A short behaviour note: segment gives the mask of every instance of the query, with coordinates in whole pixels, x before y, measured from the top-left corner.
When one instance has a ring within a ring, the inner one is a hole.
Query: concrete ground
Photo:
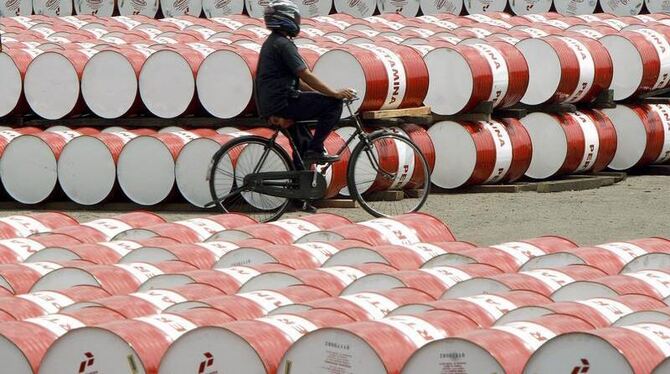
[[[664,236],[670,238],[670,176],[632,176],[618,184],[593,190],[553,193],[522,192],[518,193],[483,193],[437,194],[431,195],[423,211],[434,215],[447,222],[458,239],[485,245],[551,234],[564,236],[585,245],[653,236]],[[321,211],[340,214],[356,221],[371,219],[369,215],[360,208],[352,209],[322,209]],[[119,213],[96,210],[68,212],[81,221],[111,216]],[[169,220],[175,220],[207,215],[207,212],[157,212]],[[23,213],[27,211],[5,210],[0,212],[0,216]]]

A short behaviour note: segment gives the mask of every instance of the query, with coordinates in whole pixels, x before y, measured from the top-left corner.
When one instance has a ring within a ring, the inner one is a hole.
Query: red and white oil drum
[[[552,371],[571,370],[570,368],[597,367],[607,372],[627,373],[662,373],[668,370],[668,362],[667,358],[670,354],[668,348],[670,332],[670,327],[667,322],[657,322],[636,324],[624,327],[604,328],[591,331],[574,332],[561,334],[536,351],[526,365],[526,372],[540,372],[550,367]]]
[[[212,197],[208,180],[209,166],[215,153],[228,142],[238,137],[254,135],[264,137],[271,137],[275,132],[268,128],[252,128],[242,131],[235,129],[230,132],[206,136],[195,139],[186,144],[180,152],[175,163],[175,180],[180,193],[188,201],[195,206],[202,207],[212,201]],[[222,180],[217,186],[218,195],[222,196],[231,190],[233,180],[231,179],[229,184]],[[232,170],[234,164],[239,153],[234,150],[231,152],[232,160],[222,159],[221,163],[230,161],[228,166],[219,165],[223,170]],[[281,137],[279,143],[282,144]]]
[[[261,265],[239,266],[224,268],[217,268],[210,270],[201,270],[189,271],[171,274],[163,274],[153,278],[143,283],[139,290],[144,291],[159,288],[168,288],[193,283],[201,283],[213,286],[221,290],[226,294],[234,294],[240,291],[241,287],[251,280],[266,272],[273,272],[288,271],[291,269],[285,265],[275,264],[259,264]]]
[[[32,3],[33,10],[36,15],[53,17],[60,16],[71,16],[73,13],[73,2],[69,1],[61,0],[39,0]]]
[[[434,309],[450,311],[464,315],[476,322],[478,326],[486,328],[494,325],[495,323],[514,311],[526,307],[531,307],[548,304],[552,302],[548,297],[535,292],[520,290],[512,291],[494,294],[483,294],[451,299],[440,300],[423,304],[414,305],[409,305],[404,308],[397,309],[393,314],[425,312]]]
[[[361,99],[352,104],[352,111],[357,111],[406,108],[420,106],[424,100],[428,86],[428,72],[424,63],[419,57],[418,52],[411,47],[383,43],[383,45],[369,44],[361,44],[337,47],[323,54],[316,63],[314,67],[314,73],[326,83],[336,87],[350,87],[357,91]],[[344,111],[342,116],[349,116]]]
[[[248,245],[240,244],[239,247],[228,252],[219,259],[215,267],[224,267],[245,264],[276,263],[280,263],[295,269],[312,269],[324,266],[342,265],[340,264],[329,264],[331,258],[342,250],[346,250],[350,248],[369,248],[366,244],[353,240],[341,240],[343,241],[325,242],[310,242],[288,245],[282,244],[278,245],[263,241],[266,244],[256,245]]]
[[[579,318],[558,314],[541,317],[527,321],[514,322],[488,329],[478,329],[460,334],[456,337],[437,340],[427,344],[411,356],[401,372],[405,373],[434,372],[448,363],[458,360],[462,368],[469,371],[517,373],[521,373],[530,356],[547,342],[555,336],[569,332],[590,330],[594,327]]]
[[[667,240],[657,238],[647,238],[621,242],[606,243],[590,247],[573,248],[568,251],[548,256],[539,257],[531,261],[527,265],[539,267],[552,266],[564,266],[570,264],[580,263],[587,264],[600,269],[610,275],[644,269],[663,269],[668,260],[658,260],[666,257],[670,251],[670,246]],[[652,256],[659,253],[664,256]],[[649,263],[653,261],[653,265]]]
[[[127,318],[133,318],[150,315],[163,312],[167,309],[175,304],[198,300],[221,295],[223,292],[212,286],[195,283],[167,289],[157,289],[141,292],[137,292],[126,295],[118,295],[94,299],[73,304],[66,309],[67,311],[84,309],[90,307],[103,307],[114,311],[122,315]]]
[[[610,88],[614,90],[614,100],[623,100],[632,96],[667,86],[670,79],[670,57],[668,53],[670,44],[662,33],[649,29],[644,28],[636,30],[623,32],[618,34],[606,35],[599,40],[609,53],[613,63],[615,72]]]
[[[100,17],[111,17],[115,10],[115,1],[109,0],[75,0],[74,3],[74,13],[77,15],[94,15]]]
[[[619,105],[615,108],[602,110],[609,118],[617,131],[617,147],[615,155],[608,167],[615,170],[625,170],[635,167],[658,163],[664,163],[670,160],[670,106],[663,104],[653,104],[649,105]]]
[[[90,262],[94,264],[113,264],[117,263],[130,253],[144,246],[170,245],[176,243],[174,240],[166,238],[152,238],[135,241],[115,241],[85,244],[74,243],[54,244],[33,252],[26,260],[26,262],[34,262],[49,261],[58,262],[74,260],[82,260]],[[143,262],[139,260],[135,262]]]
[[[424,16],[429,15],[443,14],[460,15],[463,8],[463,1],[459,0],[419,0],[420,8]]]
[[[475,247],[475,245],[467,242],[435,242],[433,243],[418,243],[406,245],[384,245],[369,247],[366,245],[360,245],[341,250],[333,254],[325,263],[326,266],[353,265],[369,262],[374,262],[385,263],[399,270],[416,270],[437,257],[447,253],[458,252]],[[337,244],[341,241],[335,241],[330,244]]]
[[[334,0],[334,5],[335,11],[339,14],[344,14],[353,16],[359,18],[363,18],[372,16],[375,12],[377,8],[377,4],[376,0]]]
[[[64,235],[55,235],[51,234],[40,237],[33,237],[33,239],[24,238],[0,239],[0,263],[18,263],[26,261],[31,257],[41,252],[50,246],[76,245],[80,243],[78,240]]]
[[[38,234],[45,234],[50,233],[61,228],[70,226],[77,225],[77,221],[67,214],[59,212],[50,212],[48,213],[35,213],[23,215],[4,216],[0,218],[0,239],[9,239],[27,237]]]
[[[514,242],[508,242],[490,246],[486,248],[479,248],[475,250],[462,251],[452,258],[449,256],[438,257],[426,263],[425,267],[437,266],[454,263],[459,263],[473,261],[477,263],[485,263],[499,268],[505,272],[515,272],[526,267],[526,264],[533,261],[533,259],[540,258],[546,255],[563,251],[570,251],[577,247],[575,243],[568,239],[557,236],[543,236],[538,238],[526,239]]]
[[[213,235],[222,231],[249,225],[255,223],[253,219],[245,215],[233,213],[228,213],[209,216],[153,225],[148,225],[142,228],[128,231],[116,239],[141,239],[158,236],[170,238],[180,243],[197,243],[212,238]]]
[[[399,307],[410,304],[419,303],[427,303],[435,300],[428,294],[420,290],[411,288],[394,288],[396,289],[357,293],[340,297],[326,298],[305,302],[303,305],[313,309],[330,309],[343,312],[356,321],[378,320],[385,317]]]
[[[219,310],[229,315],[235,320],[244,320],[263,317],[283,307],[292,305],[298,303],[303,303],[329,297],[325,292],[315,287],[303,285],[296,285],[288,287],[274,290],[261,290],[231,295],[217,296],[201,300],[197,302],[187,302],[175,305],[167,310],[169,312],[194,308],[209,307]]]
[[[229,119],[255,110],[253,97],[254,81],[260,48],[260,44],[252,43],[242,43],[228,48],[221,45],[210,45],[191,43],[188,45],[203,54],[204,58],[198,69],[196,79],[196,88],[199,100],[204,109],[217,118]]]
[[[206,370],[214,370],[219,372],[260,373],[272,373],[277,372],[281,358],[293,343],[305,334],[318,328],[339,325],[352,322],[350,318],[339,312],[326,309],[318,309],[292,314],[280,314],[248,321],[240,321],[197,328],[185,334],[171,345],[161,361],[160,373],[181,373],[185,370],[197,369],[204,357],[211,359],[211,365],[206,366]],[[218,341],[224,344],[211,344]]]
[[[91,299],[95,299],[109,296],[107,292],[97,287],[85,286],[78,286],[56,292],[50,291],[44,291],[10,296],[0,297],[0,318],[3,322],[15,320],[22,320],[60,312],[63,309],[77,302]]]
[[[638,311],[643,311],[655,309],[663,307],[664,303],[654,298],[643,295],[624,295],[607,298],[597,298],[574,301],[560,302],[542,305],[537,305],[518,308],[506,314],[497,324],[503,324],[511,322],[527,320],[549,314],[555,313],[569,315],[577,317],[585,321],[598,328],[609,327],[622,318]]]
[[[662,269],[667,268],[670,257],[669,253],[670,249],[668,245],[670,242],[663,238],[647,238],[632,240],[625,242],[619,242],[603,244],[598,246],[614,252],[627,262],[621,272],[626,273],[648,269]]]
[[[497,90],[493,90],[494,80],[491,65],[500,71],[500,84],[506,86],[507,74],[502,74],[506,68],[504,58],[492,48],[480,47],[493,51],[493,55],[486,53],[482,54],[476,47],[463,45],[453,46],[437,42],[435,46],[430,46],[424,50],[423,57],[427,67],[430,82],[424,103],[429,106],[435,114],[450,115],[473,109],[477,104],[490,99],[492,94],[501,98],[505,95],[496,95]],[[459,90],[449,90],[445,87],[460,87]],[[492,60],[494,57],[499,61]]]
[[[551,297],[556,301],[566,301],[597,297],[611,297],[619,295],[634,294],[640,294],[656,298],[665,302],[670,294],[670,274],[664,271],[658,270],[643,270],[641,271],[609,276],[580,282],[575,282],[561,289]]]
[[[44,52],[42,48],[14,48],[7,45],[7,37],[3,36],[5,47],[0,54],[0,78],[4,82],[0,88],[0,116],[4,116],[15,113],[20,114],[28,109],[23,92],[24,85],[23,82],[28,67],[32,60]]]
[[[253,238],[265,240],[275,244],[292,244],[307,235],[351,224],[350,220],[344,217],[334,214],[328,213],[322,213],[318,214],[297,218],[288,218],[269,223],[246,226],[239,227],[233,230],[226,230],[212,236],[208,240],[220,240],[231,241],[249,239]]]
[[[191,131],[181,131],[158,134],[144,135],[133,138],[124,145],[118,157],[117,168],[118,183],[123,191],[130,200],[143,205],[154,205],[166,199],[173,190],[175,182],[175,161],[180,151],[188,142],[201,136],[214,135],[216,131],[209,129],[198,129]]]
[[[21,0],[17,1],[10,1],[0,4],[0,15],[7,18],[21,16],[26,18],[30,22],[28,16],[32,16],[33,10],[32,1]]]
[[[301,238],[298,242],[321,241],[329,241],[345,239],[357,240],[372,245],[393,244],[402,245],[423,242],[432,242],[455,241],[456,239],[447,225],[435,217],[425,213],[410,213],[388,218],[381,218],[360,222],[356,224],[346,225],[323,231],[312,233]]]
[[[61,264],[49,262],[40,262],[38,263],[28,263],[4,264],[0,265],[0,286],[4,289],[10,291],[11,294],[23,294],[28,293],[36,282],[45,275],[62,267]],[[0,290],[3,296],[5,296],[4,290]]]
[[[533,147],[533,154],[526,176],[536,179],[544,179],[555,175],[593,171],[601,171],[611,162],[615,154],[617,145],[617,134],[614,126],[607,116],[597,110],[554,115],[539,113],[534,113],[520,120],[529,133]]]
[[[132,365],[146,373],[156,373],[162,355],[171,342],[187,331],[197,327],[196,323],[179,315],[165,313],[132,319],[103,323],[92,329],[85,328],[74,330],[72,334],[66,334],[53,345],[46,355],[41,369],[47,373],[75,370],[80,367],[79,361],[83,358],[89,360],[83,362],[84,370],[97,370],[106,371],[118,366],[118,358],[122,357]]]
[[[69,199],[79,204],[86,205],[94,205],[102,202],[110,196],[116,186],[116,163],[125,144],[137,136],[152,134],[155,130],[143,129],[128,131],[119,131],[80,136],[67,143],[62,151],[58,161],[58,176],[59,184]]]
[[[155,213],[137,211],[94,220],[82,223],[78,225],[70,225],[53,230],[53,234],[60,234],[72,237],[83,243],[90,243],[105,242],[114,239],[114,237],[126,231],[136,228],[147,226],[157,225],[166,221]]]
[[[151,278],[166,273],[172,273],[195,270],[194,266],[183,262],[175,261],[167,261],[155,264],[140,263],[107,265],[82,265],[62,267],[41,277],[32,287],[32,291],[60,290],[71,287],[83,285],[98,286],[112,295],[126,294],[137,291],[139,286]],[[41,263],[29,263],[29,265]]]
[[[573,251],[575,247],[573,243],[565,239],[558,237],[541,237],[539,238],[516,242],[510,242],[479,248],[468,248],[460,251],[456,251],[436,257],[426,263],[423,267],[428,267],[448,265],[453,265],[465,263],[477,263],[490,265],[496,267],[506,273],[514,273],[525,267],[533,259],[540,258],[550,253],[556,253],[562,250]]]
[[[555,10],[561,15],[565,16],[586,15],[592,15],[595,11],[598,2],[595,0],[580,1],[576,0],[556,0],[554,3]]]
[[[508,273],[491,276],[487,278],[480,277],[467,280],[456,284],[446,291],[442,298],[451,298],[469,296],[490,292],[505,292],[513,290],[526,290],[536,292],[556,300],[554,295],[563,288],[577,281],[586,280],[598,279],[607,275],[600,270],[590,266],[584,265],[571,265],[566,267],[537,269],[518,273]]]
[[[171,17],[190,16],[199,17],[202,11],[202,1],[186,0],[160,0],[160,4],[162,12],[165,17]]]
[[[96,134],[98,130],[91,128],[79,128],[75,130],[49,131],[33,134],[27,134],[21,135],[12,140],[5,148],[0,166],[1,178],[6,191],[14,199],[25,204],[35,204],[43,201],[49,197],[56,188],[57,176],[57,162],[65,145],[74,138],[86,134]]]
[[[670,11],[670,4],[666,4],[665,2],[656,0],[645,0],[644,2],[646,7],[650,14],[651,13],[662,13],[660,14]],[[651,16],[653,15],[648,15]]]
[[[95,55],[98,51],[94,49],[69,49],[65,50],[53,50],[42,53],[33,59],[25,72],[24,89],[26,99],[32,110],[39,116],[46,119],[60,119],[75,113],[80,113],[83,109],[83,101],[81,96],[80,81],[85,65],[91,57]],[[53,87],[59,87],[58,93],[54,92]]]
[[[357,191],[362,194],[367,192],[410,189],[423,187],[426,177],[420,160],[413,149],[400,140],[389,138],[379,138],[374,143],[372,152],[379,161],[379,167],[373,166],[370,158],[363,158],[353,165]],[[394,127],[387,130],[404,138],[408,138],[413,141],[425,156],[428,170],[432,171],[435,164],[435,152],[433,143],[425,130],[415,125],[406,125],[402,127]],[[345,184],[340,188],[340,193],[346,189],[346,195],[350,194]],[[379,169],[395,175],[392,179]]]
[[[314,269],[306,269],[274,272],[264,273],[254,277],[245,283],[240,290],[246,292],[255,290],[272,289],[291,286],[297,284],[303,284],[316,287],[326,292],[331,296],[336,296],[343,292],[344,289],[355,281],[369,274],[376,273],[388,273],[396,270],[387,265],[371,263],[353,266],[340,266],[326,267]]]
[[[377,6],[381,14],[400,14],[406,17],[414,17],[418,15],[420,8],[420,0],[377,0]]]
[[[145,107],[153,114],[162,118],[174,118],[195,111],[198,105],[197,101],[195,77],[203,58],[202,54],[192,49],[177,45],[162,48],[149,56],[143,65],[139,75],[139,93]]]
[[[493,266],[482,264],[467,264],[463,265],[447,266],[413,270],[382,273],[376,273],[361,277],[348,286],[342,293],[346,295],[362,292],[384,290],[400,287],[406,287],[419,289],[430,294],[433,298],[438,298],[449,289],[461,282],[477,277],[484,277],[493,276],[501,273],[501,271]]]
[[[111,119],[118,118],[136,112],[141,107],[138,92],[138,77],[142,67],[148,56],[154,53],[153,49],[139,45],[133,46],[123,46],[119,48],[108,48],[97,53],[91,57],[84,67],[81,79],[81,89],[82,95],[88,109],[99,117]]]
[[[548,102],[589,102],[595,99],[599,93],[608,88],[612,79],[613,64],[605,48],[599,42],[586,38],[549,36],[543,38],[525,39],[516,44],[528,63],[529,75],[529,83],[528,88],[521,102],[529,105],[536,105]]]
[[[491,1],[487,0],[477,0],[472,2],[468,1],[465,1],[465,11],[471,15],[492,12],[503,12],[508,4],[503,0],[495,0]]]
[[[602,0],[598,3],[600,3],[601,8],[604,13],[612,14],[621,17],[638,15],[640,13],[645,2],[644,0],[638,0],[630,2],[626,1],[602,1]]]
[[[612,326],[620,327],[632,325],[641,323],[654,322],[662,322],[668,320],[668,316],[670,312],[670,307],[664,307],[635,312],[626,315],[617,320]]]
[[[513,1],[509,2],[510,7],[512,12],[516,15],[520,16],[525,15],[530,15],[543,14],[549,12],[551,8],[552,2],[545,0],[525,0],[521,1]]]
[[[56,339],[72,329],[103,322],[122,319],[123,317],[109,310],[100,309],[78,314],[52,314],[28,319],[23,321],[7,322],[0,325],[0,341],[4,348],[3,358],[6,369],[13,373],[36,373],[40,368],[40,363],[47,350]],[[87,358],[83,355],[77,359],[77,366],[83,357]]]
[[[251,263],[244,262],[221,266],[215,265],[221,258],[241,247],[255,247],[262,248],[272,244],[266,241],[255,239],[233,242],[218,241],[202,243],[184,244],[178,244],[175,240],[166,245],[147,245],[128,253],[118,261],[121,263],[138,262],[147,262],[152,263],[171,260],[178,260],[188,262],[201,269],[217,268]]]
[[[244,0],[203,0],[202,5],[202,9],[205,16],[206,17],[215,21],[215,23],[217,18],[221,18],[227,21],[227,16],[234,15],[242,15],[244,10],[245,2]]]
[[[500,121],[462,122],[443,121],[435,124],[428,129],[428,133],[434,144],[446,145],[435,148],[437,163],[430,180],[437,186],[443,188],[455,188],[470,184],[509,182],[517,180],[526,172],[531,164],[531,157],[534,147],[528,132],[519,121],[512,119],[505,119]],[[455,153],[458,161],[452,157]]]
[[[291,372],[307,374],[322,371],[336,372],[349,369],[359,372],[379,374],[386,373],[399,373],[403,365],[413,353],[430,342],[469,331],[477,327],[475,323],[466,317],[454,312],[436,310],[427,313],[411,315],[397,315],[374,321],[367,321],[319,329],[308,334],[292,346],[285,355],[278,370],[285,370],[290,361]],[[347,360],[332,360],[328,358],[334,354]]]
[[[312,18],[322,16],[326,16],[330,13],[333,6],[333,0],[302,0],[297,2],[297,6],[300,13],[302,17],[307,18]]]

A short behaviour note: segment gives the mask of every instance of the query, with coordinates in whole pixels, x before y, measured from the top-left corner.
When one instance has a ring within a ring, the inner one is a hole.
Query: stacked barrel
[[[301,35],[294,40],[309,67],[324,81],[335,88],[353,87],[362,98],[352,105],[356,111],[398,109],[427,105],[439,116],[468,114],[489,101],[495,110],[493,121],[439,121],[428,128],[411,125],[395,130],[426,140],[418,144],[429,159],[435,159],[432,181],[438,188],[451,189],[477,184],[514,182],[525,177],[539,180],[577,173],[594,173],[605,169],[622,170],[670,162],[670,106],[641,104],[634,99],[669,87],[670,18],[665,14],[618,18],[607,14],[569,17],[551,13],[517,16],[497,12],[461,17],[445,14],[406,17],[399,13],[359,18],[342,14],[304,19]],[[218,17],[207,19],[185,16],[158,20],[140,15],[109,17],[53,17],[39,16],[2,18],[3,50],[0,54],[0,116],[31,114],[55,120],[89,113],[107,119],[147,114],[163,119],[207,113],[222,120],[255,114],[253,81],[262,41],[269,33],[259,19],[243,16]],[[104,129],[55,127],[46,129],[27,127],[0,131],[0,177],[9,197],[24,204],[37,204],[63,192],[72,202],[92,206],[121,196],[147,207],[179,197],[200,208],[211,201],[206,172],[213,153],[233,138],[249,134],[268,136],[272,131],[260,128],[236,130],[167,127],[157,131],[141,128]],[[520,104],[537,108],[576,103],[580,111],[561,113],[533,113],[520,120],[495,117],[496,111],[516,107]],[[328,179],[328,197],[345,194],[347,157],[343,157]],[[352,132],[347,127],[331,135],[325,146],[335,153]],[[610,89],[620,104],[611,109],[592,109]]]
[[[353,223],[338,215],[320,214],[259,225],[243,215],[229,214],[194,218],[169,223],[151,213],[135,212],[82,223],[58,212],[0,218],[0,355],[9,373],[108,372],[127,364],[130,371],[153,373],[253,372],[258,373],[329,373],[342,371],[378,373],[431,373],[447,368],[477,372],[566,372],[587,366],[606,367],[608,371],[637,373],[664,372],[670,354],[666,351],[670,293],[670,239],[654,237],[582,247],[561,236],[547,236],[479,247],[456,239],[446,224],[427,214],[412,214]],[[644,346],[645,355],[635,353]]]

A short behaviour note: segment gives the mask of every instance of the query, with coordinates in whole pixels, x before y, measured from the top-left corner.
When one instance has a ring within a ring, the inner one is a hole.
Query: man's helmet
[[[301,16],[297,7],[291,0],[273,0],[265,7],[264,14],[264,20],[267,28],[271,30],[277,30],[286,32],[289,36],[294,37],[298,35],[300,31]]]

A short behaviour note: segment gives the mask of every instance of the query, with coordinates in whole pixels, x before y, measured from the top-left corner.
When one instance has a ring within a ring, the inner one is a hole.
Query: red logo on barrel
[[[571,374],[584,374],[588,372],[590,364],[588,360],[582,358],[581,361],[582,366],[577,366],[573,368]]]
[[[94,356],[91,352],[87,352],[83,355],[85,355],[85,360],[80,363],[78,374],[82,374],[86,372],[86,368],[91,367],[94,363]]]
[[[206,369],[207,368],[212,366],[214,362],[214,360],[213,355],[209,352],[204,352],[205,360],[201,362],[199,367],[198,374],[204,374]]]

